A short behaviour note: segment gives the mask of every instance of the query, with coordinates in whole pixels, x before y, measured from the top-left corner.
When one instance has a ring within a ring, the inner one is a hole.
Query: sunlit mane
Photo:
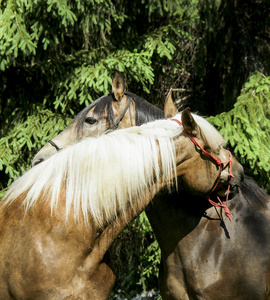
[[[116,131],[96,138],[87,138],[74,145],[60,151],[48,159],[31,169],[11,185],[3,201],[8,205],[23,193],[27,193],[23,203],[27,210],[34,206],[43,197],[44,201],[49,201],[52,212],[56,209],[64,182],[66,190],[66,217],[72,211],[76,220],[81,212],[86,223],[90,214],[96,223],[102,226],[103,222],[110,220],[120,213],[124,214],[128,205],[132,207],[140,206],[145,203],[145,191],[150,190],[153,183],[157,181],[157,186],[169,182],[169,178],[175,177],[176,173],[175,154],[173,139],[182,133],[183,128],[169,120],[160,120],[137,127],[133,127]],[[202,117],[194,116],[210,146],[215,147],[223,143],[223,139],[217,131],[206,121]],[[180,119],[180,113],[176,117]]]
[[[219,132],[205,119],[202,117],[195,114],[192,114],[193,117],[201,129],[201,131],[208,145],[212,150],[216,150],[221,146],[225,144],[226,142]]]

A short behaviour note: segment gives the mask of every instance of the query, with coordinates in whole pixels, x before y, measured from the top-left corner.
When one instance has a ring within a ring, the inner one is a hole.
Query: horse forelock
[[[113,104],[116,102],[112,93],[111,94],[105,95],[97,99],[91,104],[79,113],[74,120],[74,121],[79,137],[87,114],[92,110],[95,115],[97,119],[104,117],[108,120],[109,126],[113,125],[115,121],[115,117],[113,109]],[[135,103],[135,121],[138,126],[143,124],[149,122],[160,119],[164,119],[164,113],[162,110],[151,104],[142,98],[131,92],[125,92],[125,95]]]
[[[96,138],[88,138],[62,150],[31,169],[11,185],[3,201],[7,205],[13,202],[23,193],[28,192],[23,202],[26,211],[41,201],[50,205],[52,213],[57,207],[61,198],[61,190],[65,185],[66,209],[66,220],[72,211],[76,220],[82,213],[87,224],[90,215],[96,223],[100,226],[114,218],[119,214],[124,214],[128,206],[134,209],[142,206],[146,200],[145,193],[150,189],[154,182],[158,185],[169,182],[169,178],[176,177],[175,152],[172,140],[182,132],[182,128],[177,126],[171,122],[161,120],[138,127],[133,127],[116,131]],[[158,161],[161,156],[161,162]]]
[[[91,109],[95,113],[98,119],[105,116],[108,120],[110,125],[114,124],[115,118],[113,108],[113,104],[115,100],[112,93],[111,94],[105,95],[97,99],[87,107],[78,114],[74,121],[76,125],[78,132],[82,127],[84,122],[87,114]],[[142,98],[133,93],[129,92],[125,92],[125,95],[130,99],[134,101],[135,105],[136,125],[140,125],[145,123],[159,119],[164,119],[164,112],[155,106],[151,104]]]

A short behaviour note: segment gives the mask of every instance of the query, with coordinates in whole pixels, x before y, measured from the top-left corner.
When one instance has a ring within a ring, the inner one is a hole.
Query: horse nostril
[[[44,161],[44,159],[42,158],[37,158],[39,159],[34,159],[32,163],[31,164],[31,168],[35,166]]]

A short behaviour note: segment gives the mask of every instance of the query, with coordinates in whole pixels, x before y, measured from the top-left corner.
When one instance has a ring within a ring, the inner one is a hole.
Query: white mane
[[[192,115],[194,119],[201,129],[201,131],[205,139],[212,150],[216,150],[221,146],[223,146],[226,142],[224,139],[215,127],[212,126],[207,120],[202,117],[195,114],[192,114]]]
[[[128,205],[135,208],[146,201],[143,196],[145,191],[150,189],[155,179],[158,185],[169,182],[169,178],[176,177],[175,149],[172,140],[181,134],[183,130],[177,123],[167,120],[160,120],[143,125],[120,130],[95,138],[87,138],[69,147],[60,151],[45,161],[32,168],[12,184],[3,200],[7,206],[23,193],[28,192],[23,202],[27,210],[34,206],[39,201],[49,201],[52,212],[57,207],[60,191],[65,182],[66,194],[66,218],[73,211],[75,220],[82,213],[87,224],[89,212],[96,223],[102,226],[104,221],[108,221],[115,217],[119,212],[124,214]],[[212,140],[211,145],[220,144],[223,140],[219,133],[206,121],[202,118],[194,115],[205,136]],[[180,113],[176,118],[180,119]],[[162,160],[159,162],[159,155]]]

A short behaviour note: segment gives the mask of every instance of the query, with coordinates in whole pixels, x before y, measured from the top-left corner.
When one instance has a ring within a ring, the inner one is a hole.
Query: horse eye
[[[91,125],[95,124],[97,121],[97,119],[90,117],[89,117],[85,119],[85,122]]]

